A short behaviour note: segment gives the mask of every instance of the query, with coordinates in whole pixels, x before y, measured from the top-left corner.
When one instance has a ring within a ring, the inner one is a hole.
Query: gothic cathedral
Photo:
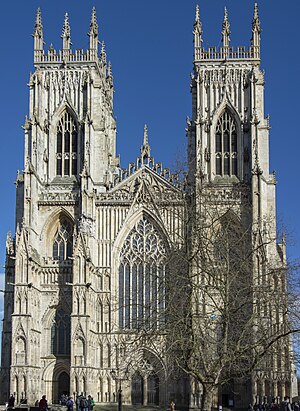
[[[30,105],[24,126],[25,142],[24,171],[16,177],[16,234],[7,236],[5,306],[2,337],[1,398],[2,404],[13,392],[18,402],[25,397],[31,405],[45,393],[50,402],[56,403],[61,395],[91,394],[97,403],[117,402],[118,386],[122,383],[123,403],[166,406],[172,398],[176,404],[191,408],[199,406],[200,388],[184,375],[174,381],[167,376],[168,360],[162,351],[165,319],[161,314],[168,303],[167,295],[162,286],[168,275],[168,256],[173,244],[178,244],[184,236],[185,204],[190,193],[204,192],[208,202],[214,201],[242,216],[245,198],[249,198],[251,206],[250,220],[262,230],[265,217],[273,222],[272,230],[276,233],[275,194],[275,176],[269,173],[269,119],[264,117],[264,75],[260,67],[260,22],[255,4],[250,47],[230,47],[230,28],[226,9],[224,16],[221,47],[204,49],[202,45],[202,26],[197,6],[194,27],[194,71],[191,84],[192,116],[187,122],[188,168],[186,176],[181,179],[152,158],[146,125],[139,157],[124,170],[116,153],[116,122],[113,111],[114,86],[111,65],[107,60],[104,43],[99,51],[98,27],[95,8],[92,12],[89,33],[89,48],[85,51],[71,49],[70,27],[67,13],[64,21],[61,50],[57,51],[51,45],[47,53],[44,48],[41,12],[37,11],[34,33],[34,71],[29,80]],[[242,398],[233,398],[237,407],[253,402],[295,393],[295,377],[293,368],[282,363],[273,366],[268,375],[254,371]],[[276,244],[275,240],[267,246],[266,257],[281,265],[285,259],[284,244]],[[132,338],[145,330],[147,322],[156,332],[157,344]],[[135,350],[126,351],[129,339]]]

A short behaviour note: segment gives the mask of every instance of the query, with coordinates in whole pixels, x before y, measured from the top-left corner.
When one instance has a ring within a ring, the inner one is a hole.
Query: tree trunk
[[[201,401],[201,405],[202,411],[211,411],[212,407],[214,391],[214,387],[213,386],[209,386],[209,387],[203,385],[203,392]]]

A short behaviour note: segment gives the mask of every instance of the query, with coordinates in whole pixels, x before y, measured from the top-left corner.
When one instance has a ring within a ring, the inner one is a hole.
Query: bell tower
[[[200,11],[197,5],[193,32],[194,38],[194,69],[191,80],[192,114],[187,120],[188,156],[188,178],[193,200],[192,204],[200,216],[198,225],[209,228],[222,222],[222,218],[232,215],[231,227],[239,227],[247,239],[247,249],[250,255],[249,276],[251,283],[260,290],[263,272],[269,284],[275,284],[277,279],[272,277],[271,267],[279,272],[286,263],[285,243],[277,243],[276,218],[276,179],[274,173],[269,173],[269,117],[264,115],[264,73],[261,68],[260,49],[260,38],[261,28],[257,4],[255,4],[252,22],[252,34],[249,46],[232,47],[230,25],[228,12],[225,7],[221,33],[222,45],[218,47],[203,47],[203,29],[200,17]],[[259,375],[258,370],[254,370],[246,392],[243,387],[235,388],[240,391],[241,397],[249,398],[249,402],[263,402],[266,395],[278,396],[282,392],[289,393],[288,388],[281,389],[276,387],[270,391],[259,389],[262,379],[267,388],[270,384],[267,373]],[[286,380],[286,387],[292,387],[293,375],[279,364],[278,368]],[[273,313],[280,315],[275,306],[270,306],[258,312],[263,319],[264,314],[272,318]],[[287,337],[281,345],[288,347],[290,343]],[[238,409],[241,405],[237,399],[234,404]]]
[[[215,193],[221,202],[228,203],[234,192],[235,199],[232,203],[236,204],[240,209],[241,201],[237,198],[246,195],[251,203],[253,222],[262,222],[261,215],[266,215],[269,219],[274,220],[275,214],[275,188],[276,182],[274,174],[269,174],[269,117],[264,115],[264,73],[260,65],[260,38],[261,28],[257,4],[255,4],[252,25],[252,33],[251,42],[248,47],[242,46],[235,48],[231,46],[231,33],[228,13],[225,7],[221,33],[222,39],[222,47],[212,47],[204,48],[203,43],[203,32],[199,7],[197,6],[193,32],[194,38],[194,69],[191,81],[192,107],[192,117],[187,119],[188,154],[189,170],[189,183],[193,192],[209,189],[211,194]]]
[[[51,44],[48,52],[44,52],[43,29],[40,10],[38,8],[34,32],[34,59],[35,71],[30,77],[29,85],[30,91],[30,110],[26,136],[25,162],[30,162],[42,183],[51,184],[56,181],[64,182],[68,176],[77,184],[84,166],[88,171],[90,182],[97,192],[103,192],[112,180],[118,162],[115,151],[116,125],[113,113],[113,82],[111,64],[107,63],[104,42],[99,58],[98,53],[98,27],[95,8],[92,12],[89,34],[89,48],[85,52],[81,49],[71,50],[71,29],[68,14],[66,13],[61,36],[62,40],[62,49],[57,52]]]
[[[193,185],[198,181],[205,183],[222,184],[249,183],[253,173],[260,169],[267,181],[273,180],[273,176],[269,177],[268,144],[269,125],[268,118],[264,118],[264,74],[260,67],[260,23],[257,4],[255,4],[252,26],[252,37],[250,46],[233,48],[230,44],[230,25],[227,9],[225,8],[222,29],[222,46],[218,49],[214,47],[204,48],[202,44],[202,37],[203,33],[199,9],[197,5],[194,27],[194,71],[191,84],[192,100],[192,118],[188,122],[188,147],[190,170],[190,181]]]
[[[119,160],[116,156],[116,123],[113,112],[113,97],[114,89],[111,65],[107,60],[104,41],[99,56],[98,49],[98,26],[95,7],[92,9],[89,33],[89,48],[85,51],[81,49],[71,50],[71,26],[68,14],[65,14],[61,36],[63,49],[56,51],[52,45],[45,52],[41,9],[37,10],[34,32],[34,71],[29,80],[29,114],[25,121],[24,171],[17,176],[16,238],[8,235],[7,243],[5,310],[3,326],[2,357],[2,388],[3,402],[12,391],[18,403],[25,398],[32,403],[44,393],[50,402],[57,401],[64,390],[70,394],[79,389],[74,374],[78,367],[82,367],[84,355],[82,347],[86,345],[86,331],[90,321],[86,302],[93,292],[89,288],[91,272],[95,273],[96,243],[96,197],[110,188],[119,172]],[[77,338],[74,349],[69,336],[77,334]],[[82,387],[86,387],[86,381],[81,381]]]

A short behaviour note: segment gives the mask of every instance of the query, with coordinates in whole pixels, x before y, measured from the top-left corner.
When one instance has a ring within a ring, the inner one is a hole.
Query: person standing
[[[40,411],[47,411],[48,407],[47,401],[46,399],[46,395],[43,395],[41,400],[39,402],[39,407]]]
[[[73,411],[74,403],[72,397],[69,397],[67,401],[66,400],[66,404],[68,411]]]
[[[8,402],[8,409],[14,408],[15,400],[15,396],[14,398],[13,394],[9,397]]]

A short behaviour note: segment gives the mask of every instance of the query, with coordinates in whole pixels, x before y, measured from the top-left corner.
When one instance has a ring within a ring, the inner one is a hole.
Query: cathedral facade
[[[2,339],[1,401],[14,393],[18,402],[24,397],[32,404],[45,393],[50,402],[56,403],[62,394],[90,393],[98,403],[116,402],[118,390],[122,384],[123,402],[130,404],[166,405],[170,400],[188,407],[198,407],[201,389],[185,376],[174,382],[168,376],[168,364],[164,354],[163,313],[167,304],[167,298],[162,285],[166,280],[169,250],[184,237],[187,196],[201,188],[209,198],[214,198],[225,209],[229,207],[238,215],[243,215],[243,199],[248,196],[251,206],[250,218],[253,224],[263,224],[264,219],[273,220],[272,230],[276,233],[275,194],[275,176],[269,173],[269,120],[264,115],[264,75],[260,67],[260,20],[255,6],[250,47],[234,49],[230,46],[228,17],[225,11],[222,33],[223,43],[220,48],[202,48],[202,28],[198,7],[194,27],[194,72],[191,83],[192,115],[187,124],[188,152],[188,172],[183,181],[152,158],[146,125],[139,157],[124,170],[116,153],[116,123],[113,111],[113,79],[111,65],[107,60],[104,43],[99,51],[98,26],[94,8],[91,17],[88,49],[72,51],[68,15],[64,21],[61,50],[44,50],[43,29],[40,9],[37,13],[34,31],[34,71],[29,80],[30,97],[29,114],[25,121],[24,171],[17,176],[17,193],[16,234],[7,238],[5,305]],[[293,369],[286,364],[274,365],[267,377],[258,372],[251,376],[246,398],[235,398],[236,407],[241,407],[250,402],[295,395]],[[266,252],[267,258],[281,265],[286,257],[284,247],[273,240]],[[156,344],[147,344],[147,339],[135,338],[144,327],[145,318],[156,332]],[[129,341],[134,348],[128,353]]]

